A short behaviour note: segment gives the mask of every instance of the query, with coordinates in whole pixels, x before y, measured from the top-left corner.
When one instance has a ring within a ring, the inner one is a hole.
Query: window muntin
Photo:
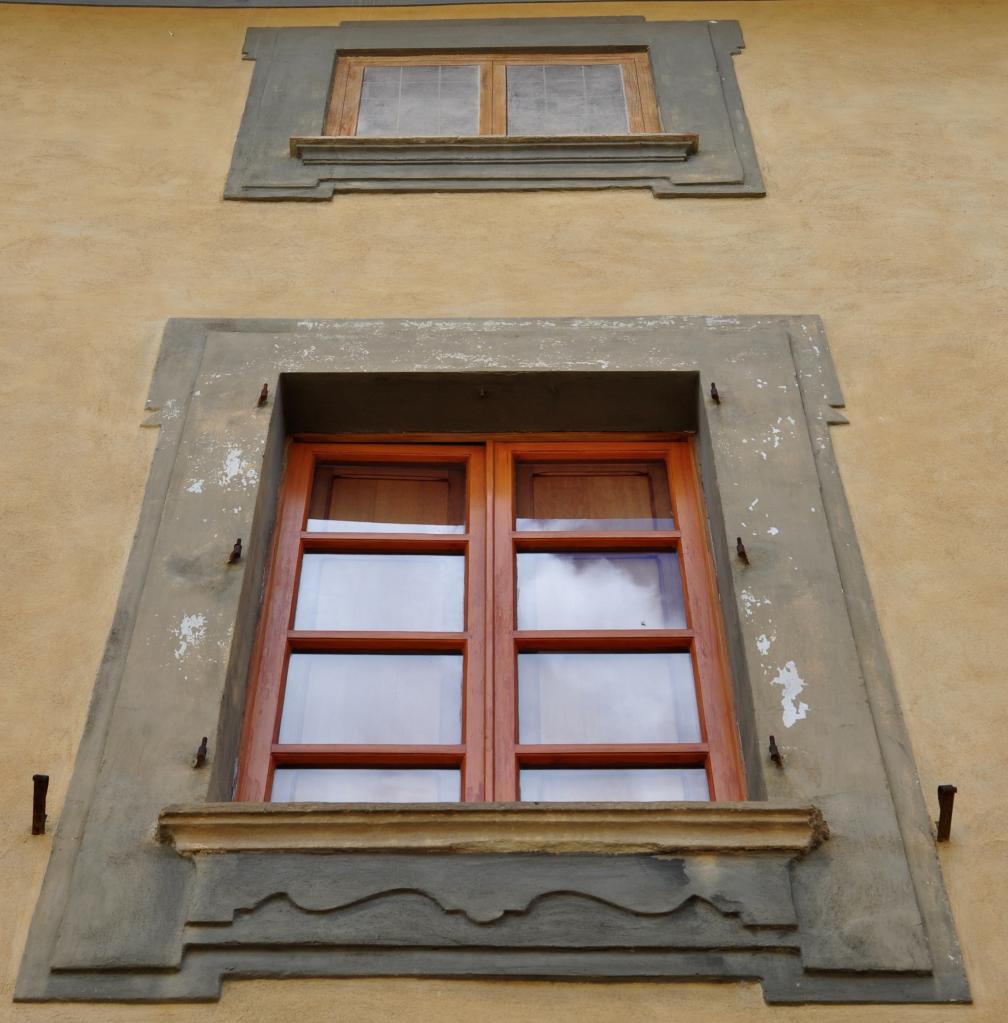
[[[480,444],[291,444],[239,777],[238,798],[309,801],[740,799],[742,786],[715,592],[690,441],[508,441],[489,438]],[[442,520],[463,533],[401,532],[413,518]],[[542,489],[529,518],[529,481],[557,477],[562,486]],[[329,612],[302,616],[305,593]],[[326,583],[315,566],[336,564]]]
[[[338,55],[325,131],[327,135],[367,138],[422,138],[492,136],[516,138],[570,136],[607,136],[661,132],[661,125],[647,52],[642,50],[617,52],[478,54],[402,54],[394,56]]]

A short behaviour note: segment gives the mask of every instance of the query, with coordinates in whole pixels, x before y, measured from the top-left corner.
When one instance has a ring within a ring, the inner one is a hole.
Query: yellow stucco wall
[[[1008,866],[1004,788],[1008,729],[1006,552],[1008,488],[1000,438],[1008,433],[1005,252],[1008,246],[1006,3],[769,0],[765,2],[599,4],[339,11],[143,11],[0,6],[0,252],[3,593],[0,621],[0,935],[0,1020],[427,1020],[730,1021],[1000,1021],[1008,1017],[1008,918],[1001,904]],[[641,314],[654,313],[819,313],[826,323],[852,422],[834,434],[928,799],[941,781],[960,785],[952,842],[940,852],[976,1002],[974,1007],[765,1008],[757,985],[578,984],[393,981],[243,982],[227,985],[220,1004],[196,1007],[11,1005],[11,991],[49,850],[49,839],[28,836],[32,771],[49,772],[51,822],[57,822],[126,557],[155,437],[138,425],[163,322],[168,316],[319,317]],[[390,18],[573,15],[580,13],[740,19],[748,46],[736,64],[767,184],[765,200],[658,201],[645,192],[341,197],[324,205],[223,203],[220,196],[252,68],[239,57],[249,25],[333,24],[343,17]]]

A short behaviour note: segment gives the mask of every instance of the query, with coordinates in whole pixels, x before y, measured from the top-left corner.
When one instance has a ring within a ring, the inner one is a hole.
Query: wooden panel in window
[[[458,466],[416,466],[340,464],[322,463],[316,469],[309,509],[308,531],[385,532],[463,532],[465,525],[465,488],[464,471]]]
[[[592,529],[675,529],[664,462],[519,463],[516,468],[516,527],[523,530]]]

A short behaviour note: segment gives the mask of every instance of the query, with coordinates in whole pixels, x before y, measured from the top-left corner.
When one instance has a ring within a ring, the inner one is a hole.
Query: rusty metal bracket
[[[769,735],[769,754],[770,760],[776,764],[778,768],[783,768],[783,757],[776,743],[774,735]]]
[[[46,808],[46,801],[49,782],[49,776],[44,774],[36,774],[32,775],[33,783],[33,803],[31,835],[45,835],[47,817]]]
[[[207,760],[208,746],[208,736],[203,736],[197,751],[193,763],[194,769],[198,769],[204,766]]]
[[[957,787],[950,784],[938,785],[939,818],[936,822],[938,843],[950,840],[950,835],[955,796],[957,792]]]

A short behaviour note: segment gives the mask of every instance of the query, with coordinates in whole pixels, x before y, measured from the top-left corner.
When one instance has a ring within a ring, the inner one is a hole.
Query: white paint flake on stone
[[[765,597],[760,598],[747,589],[743,589],[740,594],[740,598],[743,606],[743,610],[746,617],[752,619],[755,608],[765,605],[771,605],[771,601]]]
[[[790,728],[799,720],[805,719],[809,708],[807,703],[797,699],[806,687],[806,683],[799,675],[794,661],[789,661],[779,670],[776,678],[771,680],[771,684],[781,686],[782,690],[781,703],[783,709],[782,720],[785,727]]]
[[[174,653],[176,660],[182,660],[191,649],[195,649],[206,636],[206,618],[201,612],[193,615],[183,615],[178,627],[172,630],[173,634],[178,638],[179,643]]]
[[[227,450],[219,476],[220,485],[224,487],[240,487],[244,489],[255,486],[258,481],[258,472],[244,457],[241,449],[235,445],[230,445]]]
[[[203,478],[191,480],[186,488],[187,492],[192,493],[203,493],[204,479]]]
[[[764,633],[759,636],[756,641],[756,645],[761,655],[766,656],[770,650],[773,640]]]
[[[779,528],[772,526],[767,529],[768,535],[773,536],[777,536],[779,533]]]

